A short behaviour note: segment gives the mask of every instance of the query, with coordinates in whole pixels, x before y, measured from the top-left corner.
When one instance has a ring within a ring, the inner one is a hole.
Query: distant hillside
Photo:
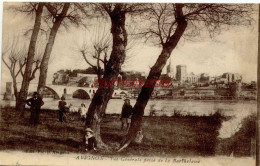
[[[86,69],[81,69],[67,70],[69,69],[63,70],[67,75],[68,73],[69,77],[76,77],[78,73],[87,74],[96,74],[93,68],[90,67]],[[102,73],[103,75],[103,70]]]

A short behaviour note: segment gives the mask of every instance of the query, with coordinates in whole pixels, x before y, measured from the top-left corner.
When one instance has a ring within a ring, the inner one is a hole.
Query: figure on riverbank
[[[122,129],[123,131],[125,124],[127,128],[126,129],[127,132],[130,126],[131,120],[132,110],[132,106],[130,104],[130,100],[131,99],[127,98],[124,100],[125,102],[122,108],[121,117],[121,123],[122,121],[121,127],[121,131]]]
[[[59,110],[59,121],[62,122],[64,121],[64,113],[65,113],[67,108],[66,105],[67,104],[65,100],[65,98],[66,97],[62,96],[60,101],[59,102],[58,106]]]
[[[93,132],[90,128],[86,128],[85,142],[86,146],[85,150],[88,151],[92,151],[92,150],[96,151],[97,149],[97,143],[96,139],[93,134]]]
[[[78,107],[74,106],[70,103],[68,107],[69,112],[72,113],[78,113]]]
[[[38,124],[40,112],[41,106],[45,103],[42,101],[42,97],[36,92],[34,92],[33,95],[33,97],[27,100],[26,99],[26,103],[29,107],[30,106],[31,115],[30,118],[30,123],[34,125],[34,126]]]
[[[150,107],[150,112],[149,116],[156,116],[156,113],[155,104],[152,104]]]
[[[84,103],[82,103],[81,106],[78,111],[80,113],[82,121],[85,121],[86,117],[87,109]]]

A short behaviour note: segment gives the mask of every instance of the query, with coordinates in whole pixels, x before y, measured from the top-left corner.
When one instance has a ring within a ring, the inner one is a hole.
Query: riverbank
[[[151,99],[147,104],[146,109],[145,107],[144,115],[148,116],[151,112],[151,110],[155,111],[157,116],[168,115],[166,116],[171,116],[177,111],[184,115],[190,114],[196,116],[208,115],[213,114],[221,109],[224,115],[231,116],[235,116],[241,118],[245,117],[252,113],[256,113],[257,105],[256,101],[207,101],[193,100],[181,101],[165,100]],[[120,99],[111,99],[107,105],[106,114],[120,114],[124,103],[124,101]],[[47,98],[43,98],[45,104],[42,107],[42,109],[47,109],[54,110],[58,108],[58,100],[55,100]],[[72,106],[77,110],[82,103],[89,107],[91,100],[73,99],[75,100],[66,100],[68,105],[72,104]],[[2,100],[0,105],[3,107],[15,107],[15,101],[4,101]],[[132,105],[137,101],[131,99],[130,101]]]
[[[132,145],[122,152],[121,153],[111,152],[112,155],[133,156],[161,156],[165,157],[170,156],[211,156],[220,154],[229,155],[233,152],[229,149],[219,148],[219,145],[229,145],[231,141],[218,138],[218,131],[221,127],[221,123],[228,119],[217,112],[217,113],[208,116],[180,115],[177,114],[170,117],[163,116],[159,117],[151,117],[145,116],[143,120],[143,130],[144,134],[143,143],[139,145]],[[30,113],[28,109],[25,113],[25,117],[21,119],[18,112],[17,112],[12,108],[2,108],[1,111],[0,133],[1,131],[0,142],[0,150],[17,150],[27,152],[41,152],[74,153],[84,153],[81,147],[84,133],[84,122],[77,120],[77,115],[72,115],[67,123],[60,123],[58,120],[58,110],[42,110],[40,117],[40,122],[37,127],[31,126],[29,122]],[[120,129],[120,124],[119,115],[116,114],[106,115],[101,126],[103,141],[112,146],[118,145],[124,133]],[[240,149],[246,148],[242,145],[249,145],[246,143],[241,143]],[[244,153],[245,157],[251,154]],[[226,144],[223,143],[224,140]]]

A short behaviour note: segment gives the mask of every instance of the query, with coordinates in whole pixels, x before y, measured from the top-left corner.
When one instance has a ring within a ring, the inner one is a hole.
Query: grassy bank
[[[144,136],[142,144],[138,145],[132,145],[124,151],[119,154],[127,156],[131,155],[152,156],[191,156],[196,155],[205,156],[215,154],[219,141],[217,137],[219,128],[221,127],[221,123],[225,118],[217,113],[210,116],[181,116],[177,114],[171,117],[144,117],[143,122],[143,132]],[[71,115],[67,123],[60,123],[58,120],[58,110],[42,110],[40,117],[40,121],[39,125],[35,127],[29,124],[30,111],[27,110],[24,118],[20,118],[18,113],[12,108],[2,108],[1,112],[0,133],[1,131],[0,142],[0,150],[20,150],[30,152],[34,151],[45,152],[54,151],[64,153],[74,152],[79,153],[84,153],[81,148],[83,135],[84,135],[84,122],[78,119],[77,115]],[[119,115],[106,115],[101,126],[103,140],[108,144],[113,145],[118,144],[124,134],[120,129],[121,123],[119,119]],[[218,153],[222,153],[222,149],[218,149]]]
[[[235,133],[232,137],[223,139],[220,139],[217,147],[216,150],[217,153],[223,155],[227,155],[231,154],[235,156],[255,156],[256,152],[256,116],[255,114],[251,114],[251,115],[242,120],[241,122],[239,131]]]

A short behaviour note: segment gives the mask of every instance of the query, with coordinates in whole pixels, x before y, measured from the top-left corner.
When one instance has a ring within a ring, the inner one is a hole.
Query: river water
[[[144,115],[149,115],[151,109],[156,110],[156,116],[171,116],[177,112],[183,115],[199,115],[197,116],[205,115],[209,115],[214,113],[218,111],[224,115],[232,116],[231,120],[224,122],[223,123],[221,128],[219,137],[224,138],[229,137],[235,133],[239,128],[242,119],[253,113],[256,113],[257,109],[257,101],[211,101],[189,100],[175,100],[167,99],[163,100],[157,99],[151,99],[148,103],[145,109]],[[120,114],[124,101],[121,99],[111,99],[108,104],[106,112],[108,114]],[[58,101],[50,98],[44,98],[43,100],[45,104],[43,105],[42,109],[58,109]],[[82,104],[80,103],[85,103],[87,109],[91,101],[92,100],[73,99],[71,100],[66,100],[67,104],[72,104],[76,109]],[[15,101],[1,101],[1,107],[8,105],[15,106]],[[131,99],[131,105],[135,105],[135,99]]]

